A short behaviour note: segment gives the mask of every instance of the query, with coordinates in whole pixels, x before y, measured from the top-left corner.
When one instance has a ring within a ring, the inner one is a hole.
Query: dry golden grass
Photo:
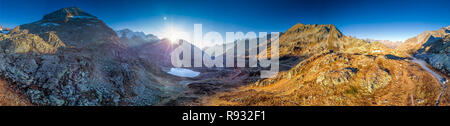
[[[400,60],[388,59],[383,55],[376,55],[372,56],[338,53],[331,53],[333,54],[317,55],[303,61],[297,66],[288,71],[279,73],[277,77],[273,79],[267,79],[260,82],[239,88],[234,91],[230,92],[219,93],[213,96],[204,98],[203,105],[227,105],[250,106],[292,106],[303,105],[307,106],[312,105],[339,105],[337,106],[372,105],[376,106],[383,105],[394,105],[398,106],[415,105],[434,105],[441,90],[439,83],[433,76],[426,72],[418,65],[406,59]]]
[[[362,40],[352,37],[343,35],[332,25],[309,25],[297,24],[280,37],[280,57],[300,57],[307,58],[289,70],[281,72],[275,78],[262,80],[256,82],[247,86],[241,87],[231,92],[225,92],[210,96],[203,99],[203,105],[209,105],[270,106],[274,105],[278,106],[317,105],[334,105],[345,106],[364,105],[383,106],[394,105],[398,106],[415,105],[435,105],[442,88],[438,81],[430,74],[424,70],[417,64],[408,60],[409,54],[405,51],[388,48],[378,42],[368,43]],[[442,97],[441,105],[448,104],[448,91]],[[266,56],[263,52],[260,56]]]
[[[442,96],[441,97],[440,104],[438,105],[443,106],[450,106],[450,87],[449,89],[450,84],[447,83],[446,85],[447,87]]]
[[[28,106],[32,105],[28,99],[27,99],[22,95],[18,92],[8,86],[6,81],[0,79],[0,106]]]

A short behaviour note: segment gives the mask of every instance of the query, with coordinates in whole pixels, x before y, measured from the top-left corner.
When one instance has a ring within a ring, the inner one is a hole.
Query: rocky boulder
[[[5,35],[0,35],[0,46],[6,54],[7,53],[26,53],[31,51],[39,53],[51,53],[55,52],[57,47],[54,46],[50,44],[50,42],[44,40],[38,36],[33,34],[31,34],[26,30],[22,30],[21,31],[19,27],[14,28],[9,34]]]

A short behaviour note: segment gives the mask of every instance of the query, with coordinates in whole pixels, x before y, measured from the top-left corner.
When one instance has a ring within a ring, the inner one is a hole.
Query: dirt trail
[[[427,68],[427,63],[425,61],[418,59],[414,57],[410,57],[413,59],[412,61],[419,64],[422,68],[431,74],[438,80],[442,87],[443,87],[441,92],[437,99],[436,104],[436,106],[438,106],[440,102],[440,100],[446,89],[447,88],[446,83],[448,82],[447,78],[446,78],[442,76],[438,73],[437,73],[428,67]]]

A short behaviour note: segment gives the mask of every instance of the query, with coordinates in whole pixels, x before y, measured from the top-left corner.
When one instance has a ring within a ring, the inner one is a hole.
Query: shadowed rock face
[[[12,87],[16,87],[33,105],[86,105],[152,105],[159,104],[166,99],[179,93],[184,88],[177,83],[184,78],[172,76],[163,71],[161,67],[170,67],[170,51],[179,46],[179,42],[174,44],[166,40],[156,40],[156,42],[143,43],[139,46],[130,48],[127,44],[119,40],[117,34],[100,20],[76,7],[64,8],[47,15],[41,20],[17,27],[8,34],[0,34],[0,77],[9,82]],[[148,35],[144,37],[155,37]]]
[[[79,8],[77,7],[70,7],[68,8],[63,8],[54,12],[51,13],[44,16],[42,20],[53,21],[55,21],[59,23],[62,23],[57,21],[62,21],[68,22],[70,19],[71,18],[76,17],[93,18],[98,18],[90,14],[85,12]]]
[[[450,29],[450,27],[446,27],[438,30],[433,31],[429,31],[422,33],[415,37],[406,40],[403,44],[398,47],[398,49],[406,52],[416,57],[424,60],[436,69],[440,71],[448,76],[450,76],[450,39],[450,35],[448,32]]]
[[[28,24],[21,25],[19,29],[27,29],[30,33],[38,35],[48,32],[52,31],[58,36],[60,40],[68,46],[72,46],[76,48],[89,48],[101,45],[102,44],[112,44],[116,45],[120,47],[126,47],[126,44],[122,43],[117,36],[116,33],[103,22],[96,17],[89,14],[76,7],[70,8],[64,8],[56,11],[45,16],[41,20]]]

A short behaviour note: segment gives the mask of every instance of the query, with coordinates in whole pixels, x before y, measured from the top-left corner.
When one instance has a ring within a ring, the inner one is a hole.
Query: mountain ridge
[[[279,72],[277,76],[273,78],[257,80],[239,88],[233,91],[220,93],[210,96],[204,98],[202,105],[210,105],[265,106],[280,105],[287,106],[310,105],[420,105],[435,105],[436,99],[439,95],[442,88],[438,80],[424,70],[418,65],[408,59],[406,54],[397,50],[388,48],[378,42],[369,43],[363,40],[343,35],[332,25],[311,25],[297,24],[284,33],[280,38],[280,66],[291,66]],[[448,98],[443,100],[443,105],[448,105]],[[410,78],[404,76],[415,76],[419,78]],[[300,59],[300,61],[295,61],[290,59]],[[287,64],[290,62],[297,62],[293,64]]]
[[[158,37],[152,34],[146,34],[143,32],[135,32],[129,29],[123,29],[121,30],[117,30],[116,32],[120,40],[121,41],[127,44],[129,45],[127,46],[138,46],[147,43],[155,42],[160,40]]]

